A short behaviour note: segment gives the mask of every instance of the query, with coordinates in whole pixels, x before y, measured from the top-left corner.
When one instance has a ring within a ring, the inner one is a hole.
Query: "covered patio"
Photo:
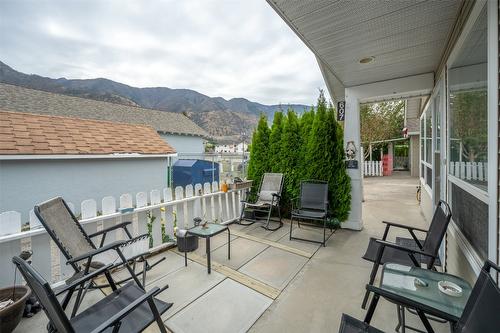
[[[365,201],[363,205],[365,227],[361,232],[339,229],[329,240],[326,247],[310,243],[288,239],[288,224],[274,232],[262,229],[259,224],[245,227],[234,224],[230,225],[232,235],[231,246],[231,260],[227,260],[227,234],[220,234],[212,240],[212,273],[208,276],[205,263],[204,244],[201,240],[197,251],[189,255],[188,266],[184,266],[184,257],[174,249],[159,254],[168,258],[148,274],[147,287],[170,285],[168,289],[160,295],[160,299],[175,303],[162,317],[168,329],[175,332],[274,332],[278,331],[299,332],[337,332],[342,312],[362,318],[365,312],[360,306],[372,264],[360,259],[371,236],[379,237],[383,232],[382,220],[400,221],[405,224],[427,227],[415,197],[415,187],[419,183],[404,172],[391,177],[365,179]],[[397,323],[396,306],[381,300],[372,322],[374,326],[388,332],[393,331]],[[22,320],[16,332],[37,332],[47,324],[47,317],[41,312],[31,318]],[[321,239],[321,231],[304,228],[296,233]],[[84,302],[90,305],[104,296],[98,291],[91,291]],[[447,332],[448,325],[432,323],[437,332]],[[422,327],[417,317],[408,315],[408,323]],[[158,328],[153,326],[148,331],[155,332]]]

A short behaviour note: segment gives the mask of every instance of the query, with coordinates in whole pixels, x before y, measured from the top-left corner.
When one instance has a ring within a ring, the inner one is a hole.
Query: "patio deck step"
[[[231,234],[235,236],[247,239],[253,241],[257,242],[295,254],[305,257],[309,259],[310,258],[315,254],[311,253],[294,248],[277,242],[257,237],[238,231],[234,230],[235,231],[231,231]]]
[[[281,291],[260,281],[240,272],[222,264],[216,262],[212,260],[211,265],[212,270],[224,275],[229,278],[254,290],[274,300],[278,297]],[[206,258],[199,255],[193,252],[188,253],[188,258],[193,261],[202,265],[206,266]]]

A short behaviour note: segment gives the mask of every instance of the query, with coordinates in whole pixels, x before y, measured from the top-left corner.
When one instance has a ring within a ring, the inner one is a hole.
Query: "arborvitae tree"
[[[329,136],[328,140],[330,144],[329,147],[331,159],[330,164],[331,173],[328,179],[329,183],[330,201],[330,211],[333,217],[341,221],[347,220],[350,211],[351,195],[351,187],[350,178],[347,173],[344,156],[343,131],[342,127],[336,120],[336,114],[332,105],[330,104],[327,111],[327,120],[329,132]]]
[[[304,173],[307,169],[307,165],[306,161],[308,141],[309,137],[312,127],[315,115],[314,106],[311,106],[310,110],[304,112],[300,118],[299,124],[300,136],[302,140],[300,151],[301,151],[299,165]],[[307,174],[303,174],[303,177],[307,176]]]
[[[252,194],[255,194],[258,189],[263,174],[269,170],[269,157],[268,153],[269,145],[269,139],[270,131],[267,122],[267,118],[265,115],[261,115],[257,127],[254,132],[252,138],[250,154],[250,159],[248,167],[248,179],[253,179]]]
[[[322,91],[321,90],[311,130],[308,139],[307,146],[307,150],[305,158],[306,169],[305,172],[306,177],[310,179],[327,180],[329,169],[328,161],[330,158],[328,148],[328,125],[326,121],[327,115],[327,107],[326,100]]]
[[[302,139],[300,132],[299,120],[293,109],[289,109],[285,118],[283,130],[281,138],[281,148],[279,156],[281,173],[282,171],[285,175],[285,180],[284,189],[282,193],[282,205],[285,212],[289,212],[291,200],[299,195],[299,185],[302,174],[300,167]]]
[[[329,209],[332,217],[343,221],[347,219],[350,208],[350,180],[346,172],[344,160],[343,137],[341,130],[335,119],[335,113],[332,106],[328,107],[322,90],[318,99],[317,109],[307,146],[308,150],[306,155],[307,173],[309,179],[314,179],[328,181],[329,185]]]
[[[265,171],[276,172],[282,172],[280,166],[281,135],[282,136],[284,117],[282,111],[275,112],[273,122],[269,139],[269,159],[268,163],[269,168]]]

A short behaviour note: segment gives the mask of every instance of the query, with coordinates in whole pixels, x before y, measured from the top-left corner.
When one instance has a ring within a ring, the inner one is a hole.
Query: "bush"
[[[302,180],[312,179],[328,181],[329,185],[329,210],[331,214],[331,220],[344,221],[348,218],[350,207],[350,179],[346,171],[344,156],[343,131],[341,126],[336,120],[335,110],[332,105],[328,105],[322,91],[320,91],[317,107],[305,112],[299,119],[293,109],[288,110],[286,117],[280,112],[275,113],[272,129],[269,129],[265,116],[261,116],[257,127],[253,134],[248,174],[249,179],[254,180],[253,193],[255,194],[260,184],[262,176],[265,172],[281,172],[285,174],[285,180],[282,201],[282,207],[285,212],[289,211],[292,200],[300,194],[300,184]]]

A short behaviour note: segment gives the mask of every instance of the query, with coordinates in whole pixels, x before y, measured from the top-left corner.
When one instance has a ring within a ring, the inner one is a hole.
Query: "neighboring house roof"
[[[11,111],[81,118],[102,120],[134,124],[141,124],[151,126],[159,132],[173,134],[198,136],[208,138],[209,134],[183,114],[149,109],[106,102],[36,90],[8,84],[0,83],[0,109]]]
[[[175,150],[161,138],[153,128],[146,126],[67,117],[39,115],[17,112],[7,112],[0,109],[0,155],[104,155],[111,156],[136,154],[143,155],[163,155],[174,154]]]

